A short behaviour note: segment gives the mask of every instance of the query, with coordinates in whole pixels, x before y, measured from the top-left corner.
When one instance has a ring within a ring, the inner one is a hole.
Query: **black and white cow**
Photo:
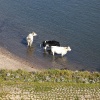
[[[42,42],[42,46],[45,50],[49,47],[54,46],[60,46],[60,43],[58,41],[52,40],[47,40]]]

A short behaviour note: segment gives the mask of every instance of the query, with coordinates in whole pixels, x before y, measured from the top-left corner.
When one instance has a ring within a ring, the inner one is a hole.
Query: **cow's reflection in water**
[[[44,49],[43,55],[45,58],[49,58],[51,64],[54,68],[57,67],[55,68],[60,68],[64,67],[62,68],[66,67],[67,63],[68,65],[68,61],[67,57],[63,57],[59,55],[53,56],[52,57],[52,53],[51,50],[47,50],[45,51]]]
[[[43,50],[43,55],[46,56],[51,55],[51,53],[52,55],[51,50]]]
[[[34,51],[34,47],[28,47],[27,50],[27,54],[30,56],[32,56]]]
[[[57,56],[53,56],[52,59],[51,63],[52,63],[53,68],[57,68],[61,69],[65,68],[66,70],[67,68],[68,61],[66,57]]]

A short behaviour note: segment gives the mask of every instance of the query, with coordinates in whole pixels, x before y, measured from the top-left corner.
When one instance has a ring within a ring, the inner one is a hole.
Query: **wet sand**
[[[18,70],[19,69],[29,71],[39,71],[39,69],[36,69],[35,66],[24,60],[14,55],[5,49],[0,47],[0,69],[4,69],[13,70]]]

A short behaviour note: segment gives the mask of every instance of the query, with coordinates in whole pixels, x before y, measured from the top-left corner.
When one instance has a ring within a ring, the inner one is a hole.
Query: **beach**
[[[0,47],[0,69],[4,69],[13,70],[18,70],[19,69],[27,71],[36,71],[39,70],[35,68],[34,65],[33,65],[26,61],[16,56],[5,49]]]

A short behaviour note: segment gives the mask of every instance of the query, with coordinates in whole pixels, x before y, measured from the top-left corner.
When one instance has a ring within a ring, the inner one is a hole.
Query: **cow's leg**
[[[27,38],[27,45],[30,46],[30,40],[31,42],[30,38]]]
[[[30,41],[28,46],[30,47]]]
[[[30,41],[30,48],[32,44]]]
[[[33,41],[30,41],[30,48],[32,45]]]
[[[52,53],[54,57],[54,52],[52,52]]]
[[[46,50],[47,48],[45,45],[44,49]]]
[[[27,40],[27,44],[29,47],[30,44],[29,40]]]
[[[64,55],[62,52],[61,56],[63,57]]]

